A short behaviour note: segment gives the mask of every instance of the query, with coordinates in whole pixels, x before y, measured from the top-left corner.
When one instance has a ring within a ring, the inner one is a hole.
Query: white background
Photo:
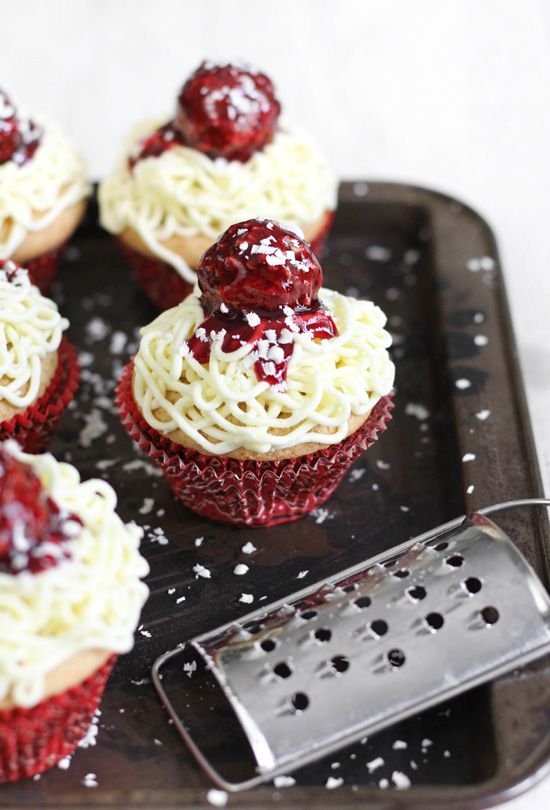
[[[479,210],[495,229],[501,252],[532,419],[546,487],[550,492],[550,2],[543,0],[260,0],[0,0],[0,84],[31,110],[46,112],[63,126],[86,152],[93,178],[102,177],[112,166],[122,137],[130,125],[144,116],[171,111],[177,89],[202,58],[242,58],[263,68],[274,78],[287,115],[312,131],[342,178],[390,179],[432,186],[461,198]],[[511,807],[537,810],[550,807],[550,784],[545,784]]]

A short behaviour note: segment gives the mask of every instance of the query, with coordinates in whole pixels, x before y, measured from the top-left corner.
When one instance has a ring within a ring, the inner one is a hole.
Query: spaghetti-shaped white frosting
[[[117,653],[127,652],[133,647],[133,634],[149,589],[139,580],[148,573],[148,564],[138,551],[142,530],[133,523],[125,525],[115,512],[116,495],[108,483],[93,479],[81,483],[78,472],[72,465],[57,462],[50,454],[36,455],[23,454],[14,442],[9,449],[16,457],[34,468],[46,491],[60,507],[80,518],[84,526],[71,542],[71,558],[59,562],[53,567],[36,574],[25,571],[14,575],[0,572],[0,701],[8,696],[16,706],[29,707],[39,702],[44,694],[44,676],[55,667],[81,651],[97,649]]]
[[[189,352],[186,342],[205,319],[196,288],[180,305],[163,313],[142,331],[140,347],[135,359],[133,390],[136,402],[144,418],[151,427],[165,435],[179,429],[207,454],[225,454],[240,449],[263,453],[296,446],[304,442],[334,444],[346,437],[349,417],[367,415],[381,397],[389,393],[393,385],[394,367],[387,350],[392,339],[384,327],[387,317],[372,302],[355,299],[321,288],[320,298],[330,311],[339,331],[339,336],[325,340],[312,339],[308,333],[288,332],[287,338],[295,342],[284,391],[257,379],[254,369],[257,353],[251,344],[245,344],[235,351],[226,353],[222,349],[223,331],[214,338],[208,364],[200,364]],[[160,408],[169,419],[164,422],[153,412]]]
[[[211,158],[195,149],[178,145],[158,156],[138,161],[131,172],[127,161],[140,139],[154,131],[162,122],[156,121],[138,126],[128,138],[121,161],[113,174],[100,184],[99,199],[102,225],[112,233],[119,234],[127,228],[134,230],[153,253],[168,263],[188,282],[195,283],[196,275],[181,256],[162,244],[172,236],[190,237],[202,235],[214,241],[231,224],[260,214],[277,220],[294,222],[303,227],[320,219],[325,211],[335,209],[337,185],[336,179],[315,145],[303,134],[283,123],[271,143],[244,163]]]
[[[10,258],[29,232],[44,230],[66,209],[90,194],[90,185],[87,180],[85,163],[76,148],[60,131],[55,125],[39,119],[44,131],[41,142],[32,158],[21,166],[11,161],[0,164],[0,258]]]
[[[38,288],[31,284],[27,271],[8,261],[0,271],[0,399],[17,408],[26,408],[36,399],[40,389],[42,359],[48,354],[57,350],[62,338],[62,333],[69,325],[68,320],[61,317],[55,303],[41,294]],[[15,272],[13,279],[8,282],[8,275]]]

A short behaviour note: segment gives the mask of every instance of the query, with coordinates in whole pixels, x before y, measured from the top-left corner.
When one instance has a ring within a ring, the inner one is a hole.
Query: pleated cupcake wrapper
[[[392,395],[380,399],[364,424],[350,436],[337,444],[328,446],[308,455],[274,461],[242,460],[219,456],[207,456],[175,444],[150,427],[141,415],[132,395],[133,360],[125,368],[117,390],[117,404],[120,417],[129,434],[162,470],[176,497],[188,508],[200,515],[221,522],[246,526],[268,526],[297,519],[324,503],[334,491],[350,466],[377,438],[385,429],[390,419],[393,406]]]
[[[193,285],[184,280],[169,264],[160,260],[146,257],[130,248],[122,240],[118,241],[133,271],[139,285],[151,301],[158,309],[163,310],[176,306],[192,291]],[[331,213],[326,215],[326,221],[318,235],[311,243],[312,250],[319,257],[335,214]]]
[[[60,760],[74,751],[78,743],[87,733],[104,691],[109,676],[117,657],[113,655],[99,668],[80,684],[47,699],[30,709],[22,708],[0,709],[0,785],[36,775],[52,767]]]
[[[28,270],[31,282],[40,289],[41,294],[47,294],[57,274],[59,263],[65,248],[65,243],[50,251],[32,259],[25,263],[24,267]]]
[[[163,310],[176,306],[192,291],[193,285],[184,280],[169,264],[160,260],[146,257],[130,248],[120,240],[118,241],[133,271],[139,285],[151,301],[158,309]]]
[[[15,439],[26,452],[37,453],[45,450],[63,413],[76,392],[79,382],[80,372],[75,350],[64,337],[58,349],[58,364],[53,377],[45,391],[36,401],[22,412],[17,414],[10,419],[0,423],[0,440]]]

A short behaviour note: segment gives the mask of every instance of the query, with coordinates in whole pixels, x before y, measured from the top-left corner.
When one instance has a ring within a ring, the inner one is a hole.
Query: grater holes
[[[253,624],[247,627],[246,628],[249,633],[253,635],[257,635],[261,633],[265,626],[266,625],[264,625],[260,623],[256,623],[258,624]]]
[[[369,596],[361,596],[354,600],[354,604],[360,609],[366,609],[371,605],[372,601]]]
[[[404,653],[401,649],[395,648],[386,653],[386,659],[387,661],[393,669],[397,669],[401,667],[405,664],[406,658]]]
[[[264,652],[269,653],[276,649],[279,643],[273,639],[269,638],[263,640],[259,645]]]
[[[281,662],[273,667],[273,672],[278,678],[282,679],[286,679],[291,676],[293,671],[290,665],[286,662]]]
[[[425,626],[433,633],[437,632],[442,628],[444,624],[444,620],[443,616],[439,613],[435,612],[431,612],[425,616],[424,621]]]
[[[311,635],[314,640],[320,643],[327,643],[331,640],[332,636],[332,632],[329,628],[321,627],[311,632]]]
[[[462,581],[461,586],[466,593],[470,596],[472,596],[480,592],[482,588],[482,583],[480,579],[476,577],[469,577]]]
[[[345,656],[341,655],[336,655],[330,659],[329,666],[332,671],[337,674],[342,674],[348,670],[350,666],[350,662]]]
[[[453,568],[458,568],[462,566],[465,562],[464,557],[460,554],[454,554],[445,560],[445,564]]]
[[[482,619],[487,626],[491,626],[495,624],[499,620],[500,616],[499,611],[493,606],[486,606],[480,611],[480,615]]]
[[[414,585],[406,588],[406,593],[410,600],[414,602],[419,602],[426,598],[427,594],[426,589],[422,586],[418,585]]]
[[[408,569],[399,569],[395,571],[394,571],[392,575],[397,578],[398,578],[402,579],[407,577],[411,574],[410,573]]]
[[[354,584],[349,584],[342,587],[342,590],[347,593],[353,592],[353,591],[357,590],[357,586]]]
[[[449,544],[447,541],[442,541],[433,546],[433,549],[438,552],[442,552],[448,548]]]
[[[301,618],[307,621],[309,621],[317,617],[317,611],[312,609],[308,609],[301,612],[300,615]]]
[[[393,567],[396,565],[397,561],[397,559],[392,559],[384,563],[384,567],[388,569]]]
[[[290,701],[291,705],[294,710],[295,714],[300,714],[308,708],[310,703],[309,697],[305,693],[301,692],[297,692],[292,695]]]
[[[389,628],[387,622],[381,619],[376,619],[369,623],[368,627],[369,633],[377,639],[382,637],[388,632]]]

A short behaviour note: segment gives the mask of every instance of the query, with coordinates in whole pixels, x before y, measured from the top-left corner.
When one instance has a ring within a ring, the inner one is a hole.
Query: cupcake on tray
[[[196,281],[196,269],[203,253],[230,224],[254,216],[260,211],[266,216],[297,223],[303,230],[314,251],[318,253],[332,221],[337,189],[337,181],[314,144],[291,124],[279,118],[281,108],[270,79],[262,73],[236,64],[218,65],[205,61],[182,86],[173,119],[143,123],[130,134],[115,172],[100,185],[99,196],[101,223],[107,230],[117,235],[143,289],[157,307],[164,309],[177,305],[192,289]]]
[[[50,455],[28,455],[21,452],[15,442],[0,443],[0,784],[42,772],[73,751],[90,726],[117,654],[127,652],[133,647],[133,634],[149,589],[139,580],[147,574],[149,567],[138,551],[142,531],[134,524],[124,524],[115,512],[116,496],[109,484],[95,479],[82,483],[74,466],[58,462]]]
[[[198,269],[198,286],[186,299],[144,328],[138,353],[125,370],[118,389],[118,412],[131,436],[162,469],[176,496],[190,509],[212,519],[242,525],[267,525],[295,519],[323,503],[332,493],[353,461],[384,431],[390,416],[394,368],[387,351],[391,341],[382,311],[371,302],[362,301],[322,288],[322,269],[308,245],[298,233],[269,219],[254,219],[232,225],[204,255]]]
[[[15,438],[27,452],[37,452],[45,448],[63,412],[75,394],[79,379],[79,371],[75,350],[62,335],[70,323],[59,314],[56,304],[41,294],[38,288],[31,283],[28,272],[13,262],[0,260],[0,440]]]
[[[40,118],[30,118],[15,106],[7,94],[0,90],[0,259],[11,259],[27,267],[32,280],[43,292],[47,292],[56,272],[63,246],[73,233],[82,218],[90,189],[83,160],[78,152],[54,124]]]

